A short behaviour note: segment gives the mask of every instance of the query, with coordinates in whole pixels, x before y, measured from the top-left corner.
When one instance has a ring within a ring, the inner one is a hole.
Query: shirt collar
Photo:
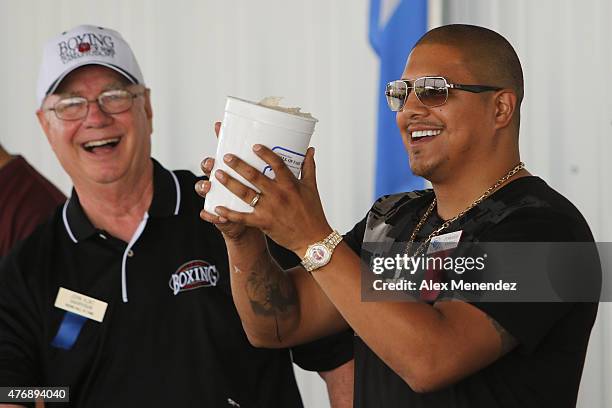
[[[152,202],[148,211],[149,217],[165,217],[178,215],[180,209],[181,199],[180,185],[176,176],[173,172],[166,169],[154,159],[152,159],[154,168],[153,177],[154,190]],[[96,233],[96,229],[87,217],[82,207],[77,193],[73,187],[70,199],[64,205],[62,214],[65,228],[71,240],[76,243],[81,240],[86,239]]]
[[[397,239],[404,239],[405,235],[411,233],[430,204],[434,196],[433,190],[429,189],[406,193],[396,204],[393,211],[387,213],[385,223],[392,225],[387,236]],[[405,238],[406,242],[409,239]]]

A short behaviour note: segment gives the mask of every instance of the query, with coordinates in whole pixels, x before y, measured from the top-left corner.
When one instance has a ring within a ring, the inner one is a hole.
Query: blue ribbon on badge
[[[70,350],[73,346],[87,318],[70,312],[66,312],[56,335],[51,344],[52,346],[66,350]]]

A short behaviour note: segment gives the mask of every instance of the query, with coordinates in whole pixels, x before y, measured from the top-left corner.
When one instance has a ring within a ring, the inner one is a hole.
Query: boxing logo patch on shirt
[[[207,262],[200,260],[192,260],[180,266],[175,273],[173,273],[169,281],[169,286],[174,295],[184,291],[205,287],[216,286],[219,278],[219,273],[215,265],[211,265]]]

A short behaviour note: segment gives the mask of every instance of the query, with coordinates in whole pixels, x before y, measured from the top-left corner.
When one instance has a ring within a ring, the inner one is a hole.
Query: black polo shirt
[[[0,386],[70,386],[71,406],[88,407],[177,406],[184,407],[302,407],[291,359],[306,369],[324,371],[338,366],[352,358],[352,335],[344,334],[303,347],[274,350],[253,348],[248,342],[231,297],[226,248],[218,229],[197,217],[204,201],[193,191],[197,176],[187,171],[170,172],[154,161],[154,195],[151,207],[129,244],[93,227],[84,212],[75,191],[68,202],[57,210],[52,220],[42,226],[3,261],[0,267]],[[103,320],[79,319],[54,305],[60,287],[108,303]],[[282,264],[298,263],[292,253],[275,250]]]

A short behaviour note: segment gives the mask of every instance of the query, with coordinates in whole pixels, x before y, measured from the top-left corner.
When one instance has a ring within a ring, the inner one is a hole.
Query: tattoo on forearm
[[[268,256],[261,256],[253,266],[246,283],[246,290],[252,309],[257,315],[269,317],[275,317],[276,335],[279,342],[282,341],[279,324],[279,320],[293,312],[298,302],[293,284],[288,276],[276,265],[272,262]]]
[[[490,321],[500,337],[501,343],[501,349],[500,354],[503,355],[507,353],[513,349],[519,342],[509,333],[494,319],[489,316],[487,316]]]

